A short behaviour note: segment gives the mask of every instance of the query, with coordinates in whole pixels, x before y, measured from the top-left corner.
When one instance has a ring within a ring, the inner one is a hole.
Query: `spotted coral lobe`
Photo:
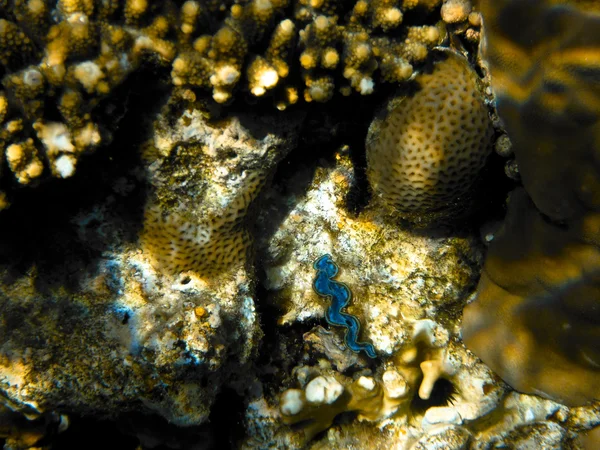
[[[469,201],[474,187],[491,151],[493,128],[486,104],[480,90],[478,76],[463,57],[455,53],[445,52],[447,57],[435,64],[432,73],[423,73],[416,77],[418,91],[412,95],[393,97],[379,118],[374,121],[370,128],[367,143],[368,178],[377,198],[385,205],[405,218],[412,221],[423,220],[429,215],[435,217],[452,216],[469,207]]]
[[[175,274],[185,271],[193,271],[204,277],[213,277],[247,262],[252,243],[252,238],[247,228],[246,219],[249,209],[264,182],[264,177],[256,173],[247,177],[247,185],[245,190],[237,195],[224,210],[220,210],[219,215],[210,213],[210,207],[204,206],[205,215],[188,211],[181,207],[168,209],[160,207],[157,202],[151,203],[146,207],[144,215],[144,224],[141,236],[142,249],[150,258],[157,270],[162,270]]]
[[[144,229],[142,235],[142,248],[152,259],[157,269],[164,270],[174,274],[185,271],[193,271],[205,276],[213,276],[218,274],[237,263],[244,262],[250,242],[250,235],[246,230],[233,222],[226,222],[217,218],[206,222],[195,222],[178,213],[170,213],[163,215],[158,207],[151,207],[146,209],[144,217]]]

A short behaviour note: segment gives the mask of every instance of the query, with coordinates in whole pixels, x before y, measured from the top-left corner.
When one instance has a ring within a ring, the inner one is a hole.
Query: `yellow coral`
[[[94,8],[94,4],[93,0],[59,0],[57,4],[58,9],[64,16],[68,16],[75,13],[82,13],[88,15],[88,16],[92,14]]]
[[[4,19],[0,19],[0,63],[4,66],[10,68],[18,67],[23,64],[25,58],[35,53],[32,41],[21,29],[21,28],[14,23]]]
[[[264,59],[258,55],[249,66],[248,71],[248,76],[250,92],[257,97],[264,95],[266,91],[276,86],[279,80],[279,76],[277,70]]]
[[[39,131],[39,124],[62,123],[74,150],[53,154],[44,140],[34,142],[40,159],[52,169],[44,172],[56,176],[73,172],[79,156],[111,135],[111,130],[99,123],[95,108],[146,61],[171,69],[171,83],[188,93],[181,98],[198,100],[202,90],[211,92],[214,102],[225,104],[232,100],[236,91],[244,91],[255,97],[270,97],[278,109],[284,109],[300,100],[319,102],[329,101],[338,91],[347,96],[354,91],[364,95],[374,93],[380,82],[397,83],[410,79],[416,66],[425,61],[430,51],[441,39],[438,29],[432,26],[404,25],[404,10],[417,7],[431,15],[440,1],[401,2],[390,0],[356,1],[353,7],[342,6],[338,0],[253,0],[226,3],[200,0],[153,2],[146,0],[60,0],[53,3],[42,0],[12,0],[10,15],[0,20],[0,61],[6,73],[3,81],[11,114],[21,114],[7,124],[3,135],[6,145],[17,144]],[[57,170],[55,160],[59,156],[63,170]],[[62,117],[56,117],[55,101]]]
[[[416,79],[421,89],[411,97],[393,99],[389,104],[382,120],[376,120],[371,127],[367,141],[368,176],[376,196],[386,204],[406,217],[418,217],[441,210],[448,212],[456,202],[462,202],[471,189],[491,150],[491,139],[493,131],[487,108],[480,94],[477,77],[462,57],[450,53],[447,59],[436,64],[432,74],[420,74]]]
[[[181,12],[181,24],[180,28],[182,32],[188,35],[192,34],[196,28],[196,22],[201,11],[201,6],[197,1],[189,0],[182,5]]]
[[[441,16],[444,22],[451,24],[462,22],[467,20],[471,12],[472,6],[469,0],[448,0],[442,5],[441,12]]]
[[[8,101],[6,97],[3,92],[0,92],[0,124],[2,124],[8,112]]]
[[[158,269],[174,274],[184,271],[193,271],[205,277],[214,276],[246,261],[251,242],[251,238],[243,222],[251,202],[255,199],[265,179],[259,173],[255,172],[245,176],[243,190],[225,206],[221,205],[213,210],[207,205],[200,219],[181,208],[170,208],[167,213],[155,202],[150,202],[145,211],[143,231],[141,237],[142,247]],[[216,185],[211,189],[219,189]]]
[[[124,13],[127,23],[133,25],[138,24],[141,18],[148,9],[148,0],[125,0]]]
[[[39,157],[38,152],[33,143],[33,139],[27,139],[29,140],[16,144],[11,144],[6,150],[6,157],[11,171],[12,171],[20,184],[28,184],[34,179],[40,176],[43,171],[43,165]]]
[[[276,70],[280,78],[285,78],[289,73],[289,60],[292,50],[293,40],[295,36],[295,25],[291,20],[286,19],[279,23],[272,35],[269,46],[266,52],[266,58]]]
[[[14,13],[18,23],[25,25],[27,25],[29,31],[34,33],[36,37],[43,38],[48,30],[50,23],[50,12],[46,1],[42,0],[16,0],[14,3]]]
[[[150,207],[145,211],[144,228],[141,240],[144,251],[152,258],[157,269],[174,274],[184,271],[193,271],[208,277],[216,275],[235,264],[244,262],[247,256],[247,252],[250,242],[250,236],[246,230],[237,226],[234,221],[228,221],[222,218],[215,218],[209,221],[197,223],[181,214],[169,213],[163,217],[160,208]]]

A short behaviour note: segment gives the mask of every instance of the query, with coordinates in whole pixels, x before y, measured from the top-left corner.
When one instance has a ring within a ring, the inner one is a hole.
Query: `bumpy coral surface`
[[[161,39],[168,29],[156,23],[146,23],[146,28],[130,26],[133,10],[126,8],[120,9],[118,2],[15,0],[0,3],[0,62],[3,67],[2,88],[0,92],[0,148],[9,163],[8,168],[20,185],[31,185],[49,175],[60,178],[69,178],[75,174],[80,157],[109,141],[127,96],[118,95],[113,103],[109,98],[130,74],[139,69],[146,60],[166,64],[174,57],[174,46]],[[138,2],[147,18],[157,16],[155,9],[144,2]],[[5,169],[0,175],[0,180],[8,175]]]
[[[343,151],[337,155],[335,167],[318,167],[304,197],[289,212],[274,234],[261,244],[266,274],[265,282],[283,330],[290,324],[297,328],[314,314],[321,318],[326,307],[311,292],[313,253],[333,252],[340,267],[338,279],[353,287],[354,301],[353,313],[361,317],[365,337],[373,341],[379,355],[375,361],[357,355],[344,346],[342,333],[306,324],[304,335],[297,335],[303,344],[294,369],[268,368],[284,381],[278,396],[264,393],[249,404],[247,409],[248,435],[243,448],[334,448],[383,449],[388,448],[449,449],[480,448],[523,445],[533,440],[544,448],[567,448],[573,441],[572,429],[590,427],[600,420],[597,408],[571,409],[549,400],[513,392],[460,342],[453,309],[459,312],[479,257],[472,243],[468,251],[457,238],[418,237],[386,224],[376,212],[366,210],[356,218],[346,212],[344,200],[355,176]],[[297,350],[290,344],[273,347],[273,359],[280,352],[286,353],[286,362]],[[284,195],[280,202],[287,203],[295,194]],[[349,411],[356,420],[341,419]],[[294,427],[283,428],[277,418]],[[305,179],[299,175],[291,184]],[[261,221],[271,215],[266,211]],[[315,437],[327,430],[322,438]]]
[[[435,8],[442,2],[407,2],[402,6],[386,1],[355,1],[354,7],[335,1],[282,0],[153,2],[139,1],[12,0],[0,3],[0,63],[4,69],[0,94],[0,149],[10,162],[7,167],[20,184],[28,185],[49,175],[65,179],[74,175],[81,155],[109,142],[120,117],[113,112],[123,109],[127,97],[118,89],[133,74],[145,68],[170,72],[170,81],[163,76],[158,81],[184,90],[188,96],[210,94],[215,102],[228,103],[240,88],[253,98],[260,98],[270,92],[277,108],[284,109],[300,100],[325,102],[337,92],[371,94],[379,83],[404,81],[412,75],[414,66],[424,62],[431,48],[443,40],[443,28],[417,22],[403,25],[403,12],[416,8],[435,18]]]
[[[293,144],[295,133],[293,129],[302,115],[289,116],[284,124],[278,125],[279,132],[257,137],[255,133],[273,124],[277,119],[273,116],[264,116],[256,121],[244,116],[210,122],[205,120],[199,110],[185,112],[174,127],[164,121],[158,124],[158,130],[153,140],[144,151],[144,156],[150,165],[149,176],[154,189],[145,209],[143,230],[141,236],[142,248],[152,258],[157,269],[175,274],[189,269],[210,278],[233,266],[242,266],[248,262],[251,240],[246,221],[249,210],[276,164]],[[179,164],[193,168],[191,172],[179,173],[176,168]]]
[[[393,98],[372,125],[367,140],[368,177],[376,197],[393,210],[414,221],[427,221],[427,215],[440,216],[455,214],[457,209],[466,207],[469,195],[491,151],[492,124],[478,84],[478,77],[463,57],[449,52],[446,59],[436,63],[431,74],[420,74],[415,79],[418,91],[412,95]]]

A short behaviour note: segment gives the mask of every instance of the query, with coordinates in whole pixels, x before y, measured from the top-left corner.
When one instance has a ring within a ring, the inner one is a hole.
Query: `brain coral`
[[[367,140],[368,178],[375,193],[383,202],[409,220],[423,220],[452,214],[471,190],[490,152],[493,129],[486,105],[480,93],[477,76],[462,57],[449,52],[447,58],[435,64],[433,72],[421,74],[415,78],[420,88],[413,96],[392,98],[381,118],[377,118],[371,126]]]

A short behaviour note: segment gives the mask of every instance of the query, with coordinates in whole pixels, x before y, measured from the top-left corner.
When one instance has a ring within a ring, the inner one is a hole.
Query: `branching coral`
[[[284,81],[298,65],[302,76],[305,100],[323,102],[331,99],[337,87],[347,94],[352,88],[363,94],[370,94],[378,80],[391,82],[404,81],[412,75],[412,64],[422,62],[427,55],[429,49],[440,42],[442,34],[436,26],[411,26],[401,29],[403,11],[391,1],[367,2],[363,0],[357,1],[348,18],[342,13],[345,5],[335,1],[293,1],[294,17],[285,17],[289,1],[252,0],[245,5],[232,5],[223,23],[214,35],[204,35],[197,37],[190,48],[183,46],[173,65],[172,77],[175,85],[212,89],[214,99],[221,104],[230,100],[237,86],[242,85],[254,96],[259,97],[271,90],[275,91],[276,105],[280,110],[297,101],[299,86]],[[187,2],[189,12],[184,15],[186,30],[194,30],[194,12],[199,6],[190,7],[197,2]],[[256,52],[257,44],[268,42],[266,52]],[[382,32],[396,32],[402,30],[398,37],[391,35],[376,36]]]
[[[20,184],[30,184],[42,178],[45,172],[57,177],[66,178],[73,175],[81,155],[96,148],[109,139],[111,130],[100,117],[104,112],[100,107],[101,102],[148,58],[166,64],[174,57],[174,45],[161,39],[160,23],[155,22],[147,27],[133,28],[122,24],[132,22],[135,12],[131,5],[146,6],[148,14],[158,20],[160,13],[156,7],[149,8],[146,2],[128,2],[127,7],[117,14],[118,2],[70,1],[49,2],[42,0],[16,0],[0,4],[0,58],[5,74],[2,80],[2,113],[0,119],[0,149],[9,161],[8,168]]]
[[[226,103],[233,99],[236,90],[243,90],[252,97],[262,97],[270,93],[277,108],[283,109],[303,98],[307,101],[323,102],[332,98],[336,91],[346,94],[356,91],[364,95],[372,93],[380,82],[402,82],[412,75],[414,65],[423,63],[431,48],[443,40],[443,27],[414,23],[403,25],[404,11],[421,9],[428,24],[438,17],[440,1],[412,1],[402,2],[357,0],[353,7],[337,0],[251,0],[243,2],[222,2],[193,0],[174,2],[68,0],[55,2],[46,0],[13,0],[0,3],[0,62],[4,68],[0,130],[0,149],[4,154],[10,145],[27,146],[27,156],[6,167],[20,184],[31,184],[47,175],[65,178],[74,175],[80,156],[110,141],[115,124],[105,122],[103,108],[113,107],[105,101],[134,72],[147,63],[169,68],[172,85],[183,91],[179,98],[195,99],[198,92],[210,93],[215,102]]]

